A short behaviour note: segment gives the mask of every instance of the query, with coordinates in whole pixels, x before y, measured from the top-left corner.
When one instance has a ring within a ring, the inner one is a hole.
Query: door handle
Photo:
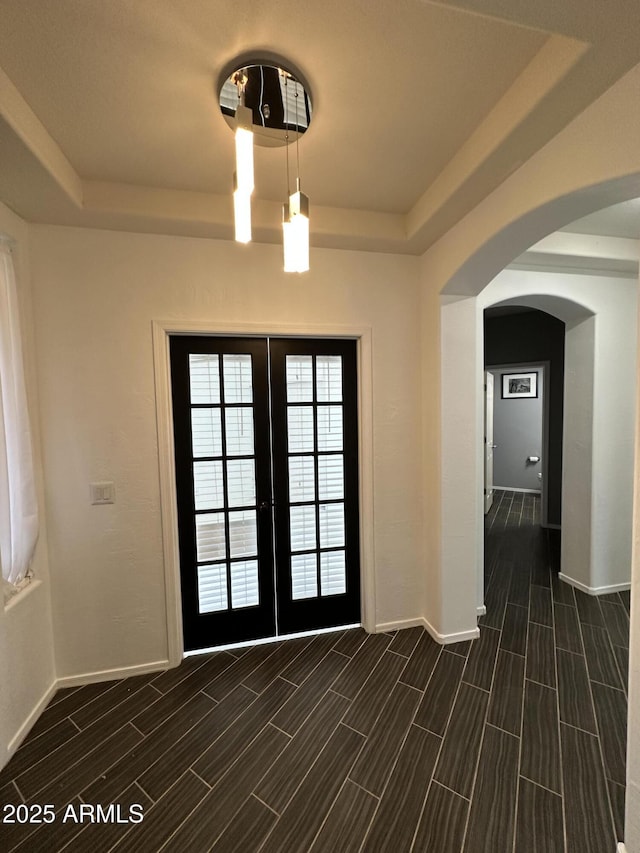
[[[275,505],[273,501],[267,500],[268,501],[263,501],[259,503],[258,509],[261,511],[265,511],[272,508]]]

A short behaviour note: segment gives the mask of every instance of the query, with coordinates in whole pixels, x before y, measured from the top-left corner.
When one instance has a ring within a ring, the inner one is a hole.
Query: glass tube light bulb
[[[252,127],[252,112],[250,108],[240,105],[236,108],[236,128],[235,137],[237,188],[249,196],[254,191],[254,137]]]
[[[252,238],[251,219],[251,200],[250,195],[236,188],[233,194],[234,202],[235,238],[236,242],[246,243],[250,242]]]
[[[284,272],[297,272],[294,251],[294,236],[292,232],[292,227],[287,215],[287,218],[283,218],[283,242],[284,264]],[[289,206],[285,205],[285,209]]]
[[[290,196],[288,205],[284,205],[283,212],[283,233],[284,267],[285,272],[304,272],[309,270],[309,201],[307,196],[299,191]]]

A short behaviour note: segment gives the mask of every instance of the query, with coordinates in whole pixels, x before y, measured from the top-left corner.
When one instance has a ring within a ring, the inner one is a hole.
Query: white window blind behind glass
[[[252,606],[259,604],[257,543],[256,483],[253,420],[252,356],[248,354],[189,354],[194,498],[199,611],[205,613]],[[222,367],[222,384],[219,376]]]
[[[346,593],[344,490],[343,422],[342,356],[286,355],[289,497],[290,501],[289,520],[292,597],[298,599]],[[318,568],[320,585],[318,590]]]

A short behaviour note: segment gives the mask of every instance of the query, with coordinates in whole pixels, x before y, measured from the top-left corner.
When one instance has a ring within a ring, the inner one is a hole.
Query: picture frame
[[[518,373],[506,373],[502,374],[502,379],[501,392],[502,399],[512,399],[537,398],[538,394],[538,371]]]

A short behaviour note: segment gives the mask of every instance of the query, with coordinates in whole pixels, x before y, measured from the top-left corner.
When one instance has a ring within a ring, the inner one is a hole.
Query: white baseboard
[[[626,591],[631,589],[631,582],[626,583],[615,584],[598,587],[590,587],[577,580],[572,578],[561,572],[558,576],[560,580],[592,596],[596,596],[618,592]]]
[[[476,608],[477,612],[477,616],[480,617],[486,615],[486,605],[481,605]]]
[[[479,638],[479,629],[475,628],[470,630],[453,634],[441,634],[435,630],[428,621],[423,617],[416,617],[410,619],[394,621],[395,622],[381,623],[376,625],[376,632],[379,633],[419,626],[425,628],[432,638],[439,644],[446,645]],[[478,608],[479,616],[481,608]]]
[[[62,688],[76,686],[103,681],[116,680],[166,669],[171,667],[169,661],[165,660],[141,665],[109,670],[94,672],[76,676],[71,676],[55,680],[47,689],[29,714],[7,746],[7,759],[10,759],[24,741],[55,693]]]
[[[617,848],[617,853],[626,853],[626,848],[624,843],[623,842],[619,842]]]
[[[381,633],[419,626],[425,627],[424,619],[421,617],[416,617],[414,618],[394,621],[386,623],[380,623],[375,626],[375,633]]]
[[[494,486],[494,491],[496,490],[514,492],[528,494],[533,494],[540,495],[542,490],[538,489],[534,489],[520,488],[501,486]]]
[[[57,682],[54,681],[36,704],[28,716],[9,743],[7,749],[7,753],[9,758],[13,755],[25,739],[49,702],[57,690]]]
[[[79,675],[69,676],[58,679],[54,689],[58,689],[82,685],[104,681],[116,680],[172,668],[171,662],[167,660],[162,660],[145,664],[126,667],[86,673]]]
[[[451,634],[441,634],[434,629],[426,619],[422,619],[422,623],[433,639],[440,644],[445,645],[477,639],[480,633],[478,628]]]

